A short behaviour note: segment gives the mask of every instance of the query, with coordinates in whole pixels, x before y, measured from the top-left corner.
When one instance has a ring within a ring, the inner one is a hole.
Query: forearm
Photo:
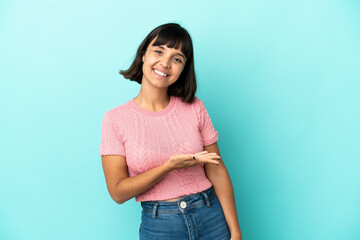
[[[213,169],[210,173],[208,177],[211,182],[212,182],[214,191],[218,198],[222,207],[226,220],[232,235],[232,239],[241,239],[241,231],[239,225],[238,219],[235,202],[234,193],[230,177],[223,163],[216,167],[219,169]],[[207,166],[210,167],[214,166]]]
[[[116,188],[116,202],[121,204],[134,197],[144,192],[150,188],[154,185],[166,175],[171,170],[167,164],[163,164],[159,166],[135,176],[126,178],[116,183],[115,190]]]

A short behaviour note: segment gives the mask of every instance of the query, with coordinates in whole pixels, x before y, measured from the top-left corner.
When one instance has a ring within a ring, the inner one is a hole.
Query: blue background
[[[119,206],[111,199],[107,190],[99,152],[102,119],[105,112],[135,97],[141,86],[125,79],[117,72],[130,66],[139,44],[152,29],[166,22],[177,22],[189,31],[193,39],[198,89],[197,96],[203,100],[219,136],[219,148],[233,182],[240,224],[245,240],[274,239],[278,240],[323,239],[360,239],[360,164],[359,160],[360,108],[360,2],[355,0],[247,1],[75,1],[16,0],[0,2],[0,69],[1,86],[0,105],[1,109],[0,214],[0,239],[138,239],[141,206],[133,199]]]

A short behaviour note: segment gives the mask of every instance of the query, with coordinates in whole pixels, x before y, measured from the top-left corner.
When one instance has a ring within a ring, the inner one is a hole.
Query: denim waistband
[[[212,186],[210,188],[204,191],[197,193],[188,195],[181,197],[176,201],[146,201],[140,202],[144,212],[152,213],[155,219],[157,214],[164,214],[179,213],[193,208],[202,204],[206,204],[210,208],[210,202],[215,196]]]

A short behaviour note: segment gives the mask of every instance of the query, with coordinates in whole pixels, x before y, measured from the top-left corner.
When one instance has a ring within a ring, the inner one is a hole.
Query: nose
[[[171,57],[163,56],[160,62],[163,67],[167,68],[171,67],[170,66]]]

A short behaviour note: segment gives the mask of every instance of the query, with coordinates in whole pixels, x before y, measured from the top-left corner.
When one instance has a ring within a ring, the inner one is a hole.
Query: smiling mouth
[[[154,68],[154,71],[160,75],[164,76],[168,76],[169,75],[159,70]]]
[[[155,69],[153,69],[153,72],[157,78],[164,79],[165,79],[170,75],[166,74],[165,73],[165,77],[163,73]]]

